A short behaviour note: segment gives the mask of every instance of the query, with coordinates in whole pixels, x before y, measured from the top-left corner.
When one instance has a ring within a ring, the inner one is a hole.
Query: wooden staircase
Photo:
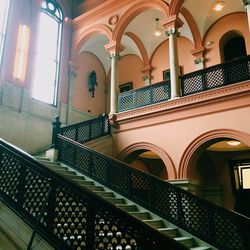
[[[118,194],[94,181],[89,178],[82,175],[69,167],[58,162],[51,162],[49,159],[41,157],[37,157],[38,160],[47,166],[47,167],[63,176],[71,181],[92,191],[114,204],[118,207],[126,211],[131,215],[136,217],[145,223],[149,225],[163,234],[172,238],[183,245],[188,249],[193,250],[211,250],[216,248],[210,246],[206,243],[194,237],[188,233],[163,219],[150,212]]]

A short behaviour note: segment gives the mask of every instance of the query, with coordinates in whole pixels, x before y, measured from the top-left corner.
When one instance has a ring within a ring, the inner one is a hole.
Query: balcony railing
[[[231,61],[223,64],[219,64],[208,68],[187,74],[181,77],[181,84],[182,96],[184,96],[216,88],[248,80],[250,79],[250,56],[246,56],[246,57]]]
[[[201,92],[220,87],[248,80],[250,80],[250,55],[222,64],[220,64],[201,70],[197,71],[184,75],[180,77],[181,92],[181,96],[185,96],[196,93]],[[171,96],[171,88],[169,80],[168,82],[162,82],[138,89],[122,93],[118,97],[118,112],[121,112],[165,101],[169,100]]]
[[[118,98],[118,108],[119,112],[120,112],[137,108],[157,103],[165,101],[169,99],[170,99],[171,95],[170,82],[168,81],[164,81],[157,84],[152,85],[148,86],[135,90],[128,91],[120,94]]]

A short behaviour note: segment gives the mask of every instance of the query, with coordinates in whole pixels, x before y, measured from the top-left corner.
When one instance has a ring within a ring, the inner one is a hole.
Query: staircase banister
[[[62,155],[65,158],[61,159],[61,151],[59,149],[59,160],[60,160],[93,179],[126,197],[165,219],[218,248],[221,249],[221,241],[219,236],[214,229],[215,226],[219,227],[221,231],[233,234],[237,230],[237,239],[245,246],[249,246],[250,230],[250,218],[244,216],[233,211],[224,208],[208,201],[191,193],[165,181],[147,173],[138,170],[133,168],[127,164],[116,159],[108,157],[92,150],[85,146],[62,136],[58,135],[61,147],[76,153],[79,161],[82,154],[91,159],[88,165],[89,169],[94,163],[94,169],[87,171],[79,167],[69,160],[64,162],[66,156]],[[171,205],[167,205],[166,211],[158,208],[158,204],[149,197],[148,193],[158,198],[159,196],[164,195],[165,199],[173,199],[173,204],[177,202],[178,206],[174,210],[178,215],[177,219],[170,214],[172,210]],[[195,214],[197,209],[201,211],[201,216],[205,217],[199,227],[205,227],[209,234],[190,225],[190,220],[199,223],[200,217],[193,218],[192,212]],[[130,183],[139,178],[139,187],[132,188]],[[144,190],[148,196],[142,197],[137,193]],[[222,249],[235,249],[229,246]],[[98,169],[98,162],[103,165]],[[232,225],[233,229],[226,225]],[[109,175],[113,176],[111,181]],[[141,183],[146,183],[144,187]],[[155,187],[159,187],[157,192]],[[130,178],[134,179],[128,182]],[[126,183],[121,182],[126,180]],[[124,178],[122,175],[126,175]]]
[[[91,191],[84,187],[70,181],[68,179],[51,170],[45,165],[40,162],[25,152],[7,142],[1,139],[0,140],[0,150],[5,149],[19,159],[26,163],[24,166],[32,170],[35,170],[51,179],[55,186],[62,186],[71,190],[75,192],[86,201],[90,202],[99,208],[104,207],[114,215],[124,218],[125,221],[130,223],[130,225],[134,225],[139,228],[140,232],[144,237],[144,238],[140,240],[147,240],[149,244],[156,245],[148,249],[157,250],[159,246],[166,246],[165,250],[166,249],[173,250],[187,250],[187,248],[178,243],[174,240],[153,229],[151,226],[147,225],[137,218],[128,214],[128,213]],[[27,223],[30,227],[34,227],[36,223],[36,218],[32,217],[24,208],[17,203],[13,202],[11,198],[4,194],[0,186],[0,199]],[[39,224],[37,232],[49,242],[52,243],[48,240],[52,237],[50,233],[44,231],[44,225]],[[56,249],[72,249],[63,243],[58,242],[55,238],[56,243],[52,244]],[[147,249],[145,248],[139,248],[142,250]],[[152,239],[155,241],[152,244]],[[15,209],[16,206],[19,209]]]
[[[244,221],[250,224],[250,218],[243,215],[234,211],[226,209],[221,206],[211,202],[188,191],[168,182],[157,177],[151,174],[134,168],[130,165],[126,163],[114,158],[95,151],[88,147],[72,140],[61,135],[58,135],[58,137],[75,145],[78,147],[83,148],[87,151],[96,155],[97,155],[102,158],[107,160],[111,160],[124,168],[126,168],[142,176],[144,176],[151,179],[152,181],[157,182],[172,188],[182,193],[192,197],[207,205],[208,206],[212,207],[218,210],[220,210],[233,216],[235,216],[239,219]]]
[[[103,119],[104,118],[108,118],[108,115],[106,114],[102,115],[99,115],[101,116],[94,118],[79,122],[68,125],[62,126],[59,131],[60,134],[63,130],[71,128],[78,127],[82,125],[95,122]]]

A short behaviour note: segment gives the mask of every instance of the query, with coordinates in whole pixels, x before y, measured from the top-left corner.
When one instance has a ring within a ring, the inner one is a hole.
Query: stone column
[[[117,92],[116,87],[117,89],[118,75],[118,71],[117,66],[118,68],[119,53],[113,53],[110,55],[111,61],[111,76],[110,93],[110,113],[111,115],[117,113]]]
[[[169,59],[170,71],[171,91],[171,99],[175,99],[179,97],[180,95],[180,86],[179,79],[180,73],[179,66],[178,53],[177,44],[178,28],[182,27],[183,23],[177,16],[170,16],[167,21],[163,23],[163,26],[167,29],[166,33],[169,38]]]
[[[243,4],[246,8],[247,12],[248,20],[249,32],[250,30],[250,0],[242,0]]]
[[[108,115],[113,116],[116,112],[117,114],[117,93],[118,75],[118,61],[120,57],[119,54],[124,48],[121,44],[113,43],[106,45],[105,47],[110,54],[111,62],[111,74],[110,93],[110,114]]]

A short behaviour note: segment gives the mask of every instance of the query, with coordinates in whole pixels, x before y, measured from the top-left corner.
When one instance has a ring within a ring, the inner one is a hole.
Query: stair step
[[[150,219],[148,220],[141,220],[144,222],[154,228],[157,229],[161,228],[163,225],[163,221],[161,220]]]
[[[194,247],[194,239],[191,237],[175,237],[174,239],[180,243],[188,248],[190,248]]]
[[[150,214],[147,212],[130,212],[130,214],[136,217],[141,220],[151,219],[150,218]]]
[[[99,191],[94,191],[94,192],[102,197],[106,198],[109,197],[114,197],[114,193],[113,192]]]
[[[39,161],[46,165],[60,166],[61,165],[60,162],[53,162],[46,160],[41,160]]]
[[[75,177],[73,177],[72,180],[77,182],[79,185],[84,186],[94,186],[94,182],[93,181],[89,181],[82,179],[75,179]]]
[[[192,247],[194,248],[190,248],[190,250],[211,250],[211,248],[209,247]]]
[[[101,186],[89,185],[85,186],[87,185],[81,185],[80,183],[80,186],[82,186],[89,189],[89,190],[94,191],[104,191],[104,188]]]
[[[158,231],[159,231],[163,234],[172,238],[177,237],[179,232],[178,233],[178,229],[176,228],[159,228]]]
[[[119,204],[118,207],[128,212],[134,212],[138,211],[138,209],[136,205],[123,204]]]
[[[125,199],[121,198],[111,197],[112,198],[107,197],[106,200],[108,200],[108,201],[118,205],[119,204],[126,204]]]

